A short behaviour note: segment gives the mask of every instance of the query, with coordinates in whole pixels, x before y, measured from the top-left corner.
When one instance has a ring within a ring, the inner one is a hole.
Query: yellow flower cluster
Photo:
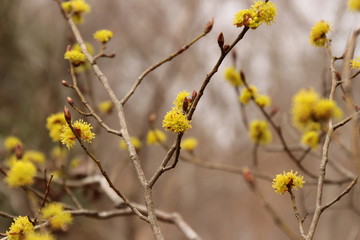
[[[293,98],[292,110],[292,114],[293,122],[295,126],[302,130],[314,130],[314,128],[318,128],[319,123],[324,122],[334,117],[339,118],[342,116],[342,111],[337,105],[335,101],[327,99],[320,99],[317,93],[314,89],[310,88],[311,89],[301,89]]]
[[[34,163],[38,163],[40,164],[45,162],[45,155],[41,152],[33,150],[29,150],[24,153],[22,160],[25,161],[29,161]]]
[[[260,0],[254,2],[250,9],[241,10],[236,13],[233,19],[233,24],[238,27],[246,26],[255,29],[261,25],[263,23],[270,24],[275,21],[275,17],[277,13],[277,8],[275,4],[271,2],[265,2]]]
[[[16,187],[26,186],[30,185],[34,183],[34,178],[36,175],[36,169],[35,165],[31,162],[27,161],[20,160],[13,162],[10,167],[10,169],[7,173],[7,175],[4,180],[11,187],[18,188]]]
[[[283,174],[277,174],[275,179],[273,179],[272,186],[275,190],[275,192],[280,193],[278,194],[283,194],[287,191],[293,190],[291,189],[297,190],[297,188],[303,188],[303,184],[306,182],[303,180],[303,176],[299,175],[296,175],[299,173],[295,172],[295,174],[292,169],[290,172],[285,172],[284,170]]]
[[[83,21],[83,17],[81,16],[85,13],[91,12],[90,11],[91,9],[89,5],[83,0],[70,0],[72,1],[63,2],[62,5],[63,10],[68,13],[72,13],[72,19],[73,19],[75,23],[82,23]]]
[[[57,146],[52,148],[50,154],[52,158],[57,159],[63,159],[67,157],[68,152],[63,148],[59,146]]]
[[[190,152],[194,150],[198,144],[198,140],[195,138],[186,138],[188,139],[184,139],[181,143],[181,148],[185,150],[190,151]]]
[[[20,139],[14,136],[9,136],[7,137],[6,137],[4,141],[4,145],[5,149],[10,150],[8,151],[12,151],[17,145],[22,145],[22,143]]]
[[[60,136],[63,125],[66,125],[66,123],[63,112],[58,112],[60,113],[53,114],[48,117],[46,123],[46,127],[49,131],[49,134],[51,138],[54,142],[62,140],[60,138]]]
[[[225,68],[224,72],[224,76],[225,80],[227,80],[232,86],[239,87],[239,86],[243,85],[243,81],[242,81],[240,73],[234,68],[236,67],[230,66],[226,68]]]
[[[166,129],[166,130],[175,132],[176,133],[185,132],[192,127],[189,120],[187,118],[182,112],[182,111],[175,108],[174,108],[171,110],[165,115],[162,126]]]
[[[351,61],[350,65],[351,63],[351,68],[354,69],[360,69],[360,56],[359,56],[355,59],[351,60]]]
[[[14,219],[14,221],[11,225],[8,231],[6,231],[6,234],[8,238],[8,240],[22,240],[24,235],[30,234],[30,233],[34,232],[34,225],[30,222],[28,217],[26,216],[19,216],[18,218]]]
[[[113,32],[105,29],[101,30],[99,30],[94,33],[93,35],[94,39],[95,39],[101,43],[105,44],[106,43],[113,37]]]
[[[319,135],[318,131],[310,130],[311,131],[306,131],[303,135],[301,141],[304,144],[312,148],[312,149],[316,149],[319,143]]]
[[[249,103],[249,102],[253,97],[256,104],[261,107],[265,107],[270,105],[271,103],[271,98],[265,95],[260,95],[258,94],[258,90],[255,86],[251,85],[248,87],[243,89],[239,97],[240,102],[244,103],[245,104]]]
[[[317,23],[311,28],[311,30],[309,38],[310,43],[317,47],[323,47],[328,40],[326,36],[327,33],[331,31],[331,27],[329,23],[324,21],[321,21]]]
[[[70,61],[72,65],[76,67],[80,65],[86,61],[86,57],[81,51],[77,50],[69,50],[71,51],[66,51],[66,53],[64,55],[64,59],[66,59]]]
[[[191,94],[186,91],[181,91],[177,96],[174,102],[173,101],[174,106],[165,116],[162,125],[167,131],[172,131],[176,133],[185,132],[192,127],[189,120],[187,118],[186,114],[191,105],[191,101],[186,97],[190,95]],[[189,104],[185,105],[184,106],[185,99],[186,98],[188,99],[187,103]]]
[[[93,142],[92,141],[95,137],[95,135],[91,130],[93,127],[88,123],[81,119],[76,121],[72,124],[72,127],[77,134],[78,134],[81,139],[89,143]],[[66,145],[69,150],[75,143],[76,137],[69,126],[66,123],[64,126],[63,124],[62,133],[61,131],[60,137],[62,144]]]
[[[36,232],[33,232],[26,234],[25,240],[55,240],[54,236],[47,232],[42,233]]]
[[[44,219],[48,220],[52,229],[66,229],[68,224],[72,224],[72,217],[70,213],[65,211],[64,212],[64,207],[62,203],[52,202],[47,205],[41,210],[42,216]]]
[[[99,111],[103,113],[104,114],[108,114],[112,112],[114,106],[112,102],[110,101],[102,101],[104,102],[100,102],[97,107],[98,107]]]
[[[351,11],[360,11],[360,0],[348,0],[348,9]]]
[[[93,45],[87,42],[85,42],[85,45],[86,49],[89,53],[89,54],[93,55],[94,53],[94,47],[92,46]],[[82,52],[80,45],[77,43],[76,43],[72,46],[72,50],[76,50]]]
[[[175,107],[176,108],[180,110],[183,109],[184,99],[190,96],[190,93],[185,90],[180,92],[179,92],[174,102],[173,103]],[[189,103],[188,108],[189,109],[191,105]]]
[[[150,130],[147,135],[147,144],[151,145],[152,144],[156,144],[161,143],[166,141],[167,137],[164,132],[158,129],[154,129],[156,130]]]
[[[131,137],[131,141],[133,145],[136,150],[140,150],[142,145],[142,144],[139,138],[135,137]],[[127,149],[127,148],[126,144],[124,140],[121,140],[119,146],[121,147],[119,148],[123,150]]]
[[[249,135],[251,139],[254,143],[265,144],[270,143],[272,139],[272,136],[270,131],[268,127],[268,125],[266,121],[255,120],[251,122],[249,128]]]

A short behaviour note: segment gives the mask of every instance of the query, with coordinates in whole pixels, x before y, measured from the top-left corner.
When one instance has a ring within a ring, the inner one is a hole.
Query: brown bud
[[[71,124],[71,114],[69,110],[65,105],[64,107],[64,117],[67,123],[70,124]]]
[[[246,82],[246,79],[245,74],[243,70],[240,71],[241,80],[244,82]]]
[[[197,95],[197,91],[195,90],[193,90],[191,98],[192,101],[194,101]]]
[[[23,155],[23,148],[21,144],[17,144],[14,149],[14,152],[17,159],[22,159]]]
[[[183,112],[186,113],[188,109],[189,104],[189,100],[186,96],[183,101]]]
[[[205,26],[204,31],[205,34],[209,33],[212,29],[214,23],[214,19],[212,18],[213,19],[209,20]]]
[[[269,117],[272,117],[276,115],[279,110],[279,108],[275,106],[275,107],[272,108],[269,115],[271,116]]]
[[[71,97],[67,97],[67,101],[69,104],[69,105],[73,107],[74,106],[74,102],[72,98]]]
[[[236,65],[237,55],[237,54],[236,50],[233,50],[232,53],[232,60],[234,65]]]
[[[254,177],[251,171],[248,167],[244,167],[242,170],[242,174],[244,178],[244,180],[252,186],[254,185]]]
[[[360,111],[360,107],[356,105],[355,106],[355,111],[358,112]]]
[[[153,113],[149,115],[148,119],[149,123],[151,123],[155,122],[156,118],[156,115],[157,114]]]
[[[221,32],[218,37],[217,41],[220,48],[222,51],[224,44],[224,37],[222,32]]]
[[[62,80],[61,82],[63,86],[67,87],[71,87],[67,82],[66,80]]]
[[[67,45],[66,51],[71,51],[71,45]]]
[[[230,48],[230,46],[228,45],[224,45],[223,50],[225,51],[223,52],[228,52]]]
[[[339,72],[335,72],[335,74],[337,81],[341,81],[342,78],[340,73]]]

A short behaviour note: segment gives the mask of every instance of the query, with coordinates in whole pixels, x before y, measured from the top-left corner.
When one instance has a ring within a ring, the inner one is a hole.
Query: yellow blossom
[[[154,129],[156,130],[150,130],[147,135],[147,144],[151,145],[152,144],[156,144],[160,143],[165,142],[167,138],[164,132],[158,129]]]
[[[226,80],[233,86],[237,87],[242,85],[243,83],[240,73],[234,68],[236,67],[230,66],[226,68],[225,68],[224,72],[224,76],[225,80]]]
[[[299,175],[296,175],[299,173],[295,172],[295,174],[292,169],[290,172],[285,172],[284,170],[283,174],[277,174],[275,179],[273,179],[272,186],[275,190],[275,192],[280,193],[278,194],[283,194],[287,191],[292,190],[292,189],[297,190],[297,188],[303,188],[303,184],[306,182],[303,180],[303,176]]]
[[[113,36],[113,32],[105,29],[101,30],[99,30],[94,33],[93,36],[96,40],[102,43],[107,43]]]
[[[62,203],[53,202],[48,204],[41,210],[42,216],[44,219],[49,220],[51,228],[54,229],[66,229],[68,224],[72,224],[72,217],[70,213],[65,211],[64,212],[64,207]]]
[[[95,135],[91,130],[93,127],[88,123],[81,119],[74,122],[72,125],[73,128],[82,140],[90,143],[93,141],[91,140],[95,138]],[[76,137],[69,126],[66,124],[67,125],[63,125],[63,127],[62,132],[60,136],[62,144],[66,145],[69,150],[75,143]]]
[[[360,56],[359,56],[355,59],[351,60],[351,64],[350,62],[351,66],[351,69],[360,69]],[[359,2],[360,4],[360,1]]]
[[[167,113],[164,118],[162,125],[167,131],[172,131],[176,133],[185,132],[192,127],[189,120],[187,118],[181,111],[175,108],[174,108],[168,112]]]
[[[30,162],[26,161],[22,161],[21,160],[14,162],[7,173],[7,175],[5,179],[4,179],[10,187],[18,188],[17,187],[30,185],[34,183],[34,178],[36,175],[36,168],[34,164]]]
[[[50,233],[46,232],[42,233],[38,232],[34,232],[26,234],[25,239],[23,240],[55,240],[55,238]]]
[[[348,9],[351,11],[360,11],[360,0],[348,0],[347,5],[348,3]]]
[[[183,106],[184,100],[186,97],[190,96],[190,93],[185,90],[184,90],[180,92],[179,92],[174,102],[173,103],[176,109],[183,111],[181,110],[183,110]],[[188,106],[188,110],[190,107],[190,103]]]
[[[66,53],[64,55],[64,59],[66,59],[70,61],[75,67],[78,66],[86,61],[86,56],[81,52],[77,50],[69,50],[71,51],[66,51]]]
[[[275,4],[269,1],[268,2],[260,1],[255,1],[253,5],[252,5],[250,9],[241,10],[236,13],[233,19],[233,24],[238,27],[246,26],[255,29],[261,25],[263,23],[270,24],[275,21],[275,17],[277,13],[277,8]]]
[[[239,97],[240,102],[245,104],[249,103],[249,102],[252,97],[256,98],[257,97],[257,93],[258,91],[256,87],[252,85],[251,84],[248,88],[244,88],[241,93]]]
[[[198,144],[198,140],[195,138],[186,138],[188,139],[184,139],[181,143],[181,148],[188,151],[193,151],[196,147]]]
[[[326,36],[327,33],[331,31],[331,27],[329,23],[324,21],[321,21],[317,23],[312,27],[309,39],[310,43],[318,47],[323,47],[328,40]]]
[[[326,121],[334,117],[339,118],[343,117],[342,116],[342,112],[338,106],[337,105],[335,101],[327,99],[320,99],[314,107],[314,113],[316,120],[321,121]]]
[[[255,120],[251,122],[249,128],[249,135],[251,139],[254,143],[266,144],[271,142],[272,138],[270,130],[268,129],[268,125],[266,121]]]
[[[68,151],[67,151],[63,148],[59,146],[57,146],[52,148],[50,154],[52,158],[57,159],[62,159],[67,157]]]
[[[12,150],[18,145],[20,145],[21,147],[22,143],[21,140],[17,137],[13,136],[9,136],[7,137],[6,137],[4,141],[4,145],[7,150]]]
[[[270,106],[271,102],[271,98],[269,96],[263,95],[258,95],[257,97],[256,95],[255,101],[257,105],[263,108],[264,107]]]
[[[301,140],[302,143],[312,148],[312,149],[316,149],[319,143],[319,135],[317,131],[308,131],[304,133]]]
[[[94,53],[94,47],[92,46],[93,45],[87,42],[85,42],[85,46],[87,51],[88,51],[90,55],[93,55]],[[79,44],[77,43],[76,43],[72,46],[72,50],[76,50],[82,52],[82,50]]]
[[[264,22],[269,25],[270,24],[275,21],[275,17],[277,13],[277,8],[275,4],[269,1],[268,2],[260,1],[255,1],[255,4],[251,7],[257,11],[257,15],[261,22]]]
[[[62,126],[66,124],[66,123],[63,112],[58,112],[60,113],[53,114],[48,117],[46,121],[46,127],[49,131],[49,134],[51,138],[54,142],[57,141],[61,141],[60,136],[62,128]]]
[[[25,152],[22,159],[25,161],[30,161],[34,163],[40,163],[40,164],[45,162],[45,155],[41,152],[33,150],[30,150]]]
[[[142,145],[142,144],[139,138],[135,137],[131,137],[131,141],[133,145],[136,150],[140,150]],[[127,147],[125,141],[122,139],[120,142],[120,149],[124,149],[123,150],[127,149]]]
[[[313,121],[312,117],[313,113],[313,108],[318,101],[319,101],[319,97],[317,93],[311,88],[309,89],[302,89],[297,93],[294,96],[292,102],[293,100],[292,107],[292,116],[293,122],[295,126],[301,129],[304,129],[307,125],[309,123]]]
[[[112,112],[114,104],[113,106],[113,103],[110,101],[102,101],[104,102],[100,102],[98,105],[98,107],[99,111],[103,113],[104,114],[108,114]]]
[[[31,222],[27,216],[20,216],[16,218],[15,218],[8,231],[6,231],[6,235],[8,236],[8,240],[22,240],[24,235],[34,232],[34,226]]]
[[[244,26],[244,25],[253,29],[256,29],[259,25],[260,27],[261,23],[257,15],[257,14],[256,10],[252,9],[244,9],[246,10],[241,10],[237,12],[234,16],[233,21],[233,25],[237,26],[235,27],[240,27]]]
[[[70,162],[69,167],[72,169],[77,167],[81,164],[81,160],[82,161],[80,157],[75,157],[71,159]]]
[[[83,0],[70,0],[72,1],[63,2],[62,5],[63,8],[66,12],[71,13],[69,12],[80,13],[86,13],[90,11],[90,6]]]

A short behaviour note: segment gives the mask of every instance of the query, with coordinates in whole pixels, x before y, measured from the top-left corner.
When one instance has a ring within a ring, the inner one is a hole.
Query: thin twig
[[[290,195],[292,203],[293,209],[295,216],[298,221],[298,222],[300,233],[303,239],[307,238],[306,237],[303,227],[303,223],[305,219],[302,219],[300,216],[300,214],[297,208],[296,200],[295,196],[290,188],[288,191]]]
[[[127,101],[134,93],[137,88],[141,83],[146,76],[153,71],[159,67],[163,64],[170,61],[174,58],[182,53],[188,49],[192,45],[202,38],[202,37],[206,36],[208,32],[203,32],[189,43],[184,46],[169,56],[160,61],[147,69],[140,75],[129,91],[123,98],[120,102],[123,106]]]
[[[346,194],[350,192],[353,187],[354,187],[357,182],[359,177],[357,176],[347,187],[345,190],[331,201],[328,203],[322,206],[321,207],[320,209],[322,212],[332,205],[337,202]]]

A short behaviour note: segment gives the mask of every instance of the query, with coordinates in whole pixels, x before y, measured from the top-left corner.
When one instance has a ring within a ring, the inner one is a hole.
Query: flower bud
[[[154,123],[156,119],[156,115],[157,114],[153,113],[149,115],[148,120],[150,124]]]
[[[183,101],[183,112],[186,113],[188,109],[189,105],[189,98],[185,97]]]
[[[64,107],[64,117],[67,123],[70,124],[71,124],[71,114],[69,110],[65,105]]]
[[[340,73],[336,71],[335,74],[337,81],[341,81],[342,78]]]
[[[269,115],[271,116],[269,117],[272,117],[276,115],[279,110],[279,108],[277,107],[273,107],[271,110]]]
[[[253,187],[254,185],[254,177],[251,171],[248,167],[244,167],[242,170],[242,174],[244,178],[245,181]]]
[[[15,149],[14,147],[14,152],[17,159],[22,159],[23,155],[23,148],[21,144],[16,144]]]
[[[205,26],[204,31],[205,34],[209,33],[212,29],[214,23],[214,19],[212,18],[213,19],[209,20]]]
[[[194,101],[197,95],[197,91],[195,90],[193,90],[191,98],[192,101]]]
[[[220,48],[222,51],[224,44],[224,37],[222,32],[221,32],[218,37],[217,41]]]
[[[237,55],[237,54],[236,50],[233,50],[232,53],[232,60],[234,64],[234,67],[236,65]]]
[[[66,80],[62,80],[61,82],[64,87],[71,87],[67,82]]]
[[[69,105],[73,107],[74,106],[74,102],[72,98],[71,97],[67,97],[67,101],[69,104]]]
[[[244,82],[246,82],[245,72],[244,74],[243,70],[240,71],[241,80]]]

